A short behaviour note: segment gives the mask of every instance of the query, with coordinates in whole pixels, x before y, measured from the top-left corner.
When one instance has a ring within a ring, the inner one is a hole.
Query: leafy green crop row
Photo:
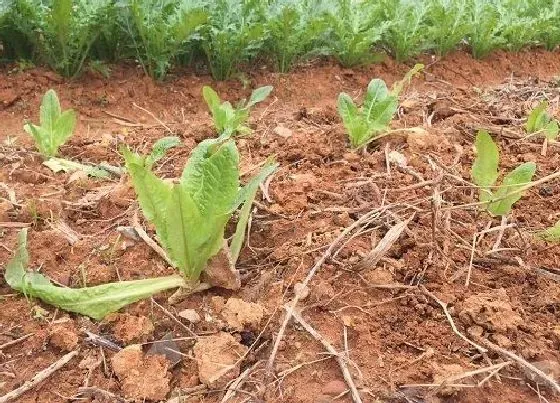
[[[71,77],[79,74],[88,66],[99,66],[99,61],[136,60],[150,76],[159,79],[164,78],[172,65],[191,65],[197,67],[204,63],[216,79],[227,79],[236,73],[243,65],[256,59],[270,61],[278,71],[285,72],[305,58],[320,55],[331,56],[347,67],[374,62],[386,51],[400,61],[409,59],[426,50],[442,55],[467,43],[475,57],[483,57],[495,49],[519,50],[527,46],[542,46],[552,50],[560,44],[560,0],[229,0],[0,0],[0,57],[5,60],[25,59],[46,64],[63,75]]]

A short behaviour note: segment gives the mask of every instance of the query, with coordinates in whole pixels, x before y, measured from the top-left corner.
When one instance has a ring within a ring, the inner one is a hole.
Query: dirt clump
[[[258,304],[244,301],[238,298],[231,297],[226,303],[220,313],[230,328],[237,331],[243,330],[247,328],[257,330],[262,319],[263,319],[265,312],[263,307]]]
[[[112,325],[114,335],[116,339],[124,343],[144,341],[150,340],[154,331],[154,326],[151,320],[145,316],[137,316],[126,314],[114,313],[116,314],[111,314],[106,317],[106,321]]]
[[[56,323],[51,326],[48,333],[48,343],[53,346],[63,351],[73,351],[77,347],[79,340],[78,332],[75,327],[72,321],[67,321],[60,323]]]
[[[225,386],[230,381],[236,378],[240,373],[240,358],[248,351],[247,347],[239,343],[237,339],[228,333],[222,332],[221,333],[199,339],[193,349],[195,359],[197,363],[200,382],[206,385],[210,388],[220,388]]]
[[[475,294],[465,299],[460,308],[460,317],[463,323],[467,325],[478,325],[489,331],[502,333],[506,333],[509,330],[516,330],[517,326],[523,323],[521,316],[513,310],[509,297],[505,289],[501,288],[494,291]]]
[[[157,401],[165,399],[170,390],[168,373],[169,363],[165,357],[160,355],[144,355],[139,345],[131,345],[114,355],[111,361],[112,367],[117,377],[121,383],[121,389],[126,398],[138,401],[152,400]]]

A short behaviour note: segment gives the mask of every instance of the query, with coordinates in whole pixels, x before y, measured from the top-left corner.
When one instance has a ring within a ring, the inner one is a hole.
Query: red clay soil
[[[244,249],[238,265],[243,285],[239,293],[213,288],[171,306],[168,292],[135,304],[99,323],[23,297],[0,280],[0,396],[14,389],[70,351],[80,350],[70,363],[20,397],[17,402],[116,401],[120,399],[164,401],[180,394],[184,401],[220,402],[229,380],[248,370],[231,402],[351,402],[337,361],[297,323],[290,323],[275,360],[272,377],[264,368],[282,321],[282,305],[294,297],[294,288],[334,239],[363,214],[378,208],[379,214],[320,268],[300,306],[303,318],[339,350],[348,349],[349,367],[364,402],[513,402],[560,401],[550,388],[530,371],[513,363],[473,376],[465,373],[506,362],[509,358],[492,350],[482,353],[455,333],[436,298],[444,302],[460,333],[479,344],[487,340],[533,363],[556,379],[560,376],[560,294],[557,245],[535,239],[534,232],[553,225],[559,217],[560,186],[556,180],[532,189],[516,204],[497,250],[492,251],[498,231],[488,232],[472,248],[473,236],[491,225],[498,228],[501,221],[467,204],[478,201],[476,190],[469,185],[473,138],[477,128],[487,128],[499,142],[504,172],[526,161],[536,161],[538,179],[556,171],[560,161],[559,147],[550,143],[545,157],[541,155],[542,138],[524,138],[523,117],[546,96],[558,118],[560,54],[541,51],[497,54],[478,62],[465,53],[455,53],[441,60],[425,57],[426,70],[405,93],[392,129],[422,127],[426,132],[403,131],[374,142],[366,152],[351,152],[335,104],[341,90],[360,99],[371,78],[379,77],[391,84],[411,67],[391,61],[352,71],[321,60],[287,75],[259,70],[247,74],[246,87],[239,80],[217,83],[186,71],[161,84],[144,77],[138,67],[114,66],[109,80],[89,73],[78,81],[67,82],[45,69],[0,72],[0,267],[4,267],[14,251],[17,230],[4,223],[31,223],[28,242],[32,266],[62,285],[75,287],[170,274],[174,272],[145,243],[120,236],[117,227],[129,225],[135,212],[134,193],[126,178],[111,180],[83,179],[50,172],[21,127],[26,120],[37,121],[41,95],[54,87],[64,106],[78,110],[80,119],[75,136],[60,150],[63,157],[86,163],[124,164],[118,150],[123,143],[145,153],[159,137],[180,135],[184,146],[171,151],[157,168],[160,176],[178,177],[192,148],[203,139],[216,136],[200,91],[210,83],[223,98],[235,101],[260,85],[274,85],[272,96],[251,113],[252,136],[238,140],[244,173],[274,154],[281,167],[270,182],[268,199],[259,197],[252,220],[249,246]],[[362,265],[363,259],[395,223],[410,219],[407,228],[376,265]],[[204,350],[205,343],[227,355],[231,368],[224,379],[199,386],[212,368],[201,362],[216,353]],[[143,355],[167,333],[175,340],[179,363],[155,355]],[[87,340],[86,330],[123,347],[136,343],[123,354]],[[194,334],[200,339],[214,337],[215,343],[199,342],[193,352]],[[455,374],[463,374],[440,387],[429,387]],[[406,167],[394,163],[394,156],[407,158]],[[246,306],[231,296],[257,305]]]

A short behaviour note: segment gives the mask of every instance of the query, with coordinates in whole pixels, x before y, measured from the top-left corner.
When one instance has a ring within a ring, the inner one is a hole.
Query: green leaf
[[[77,118],[76,114],[72,109],[62,112],[59,100],[53,89],[47,91],[43,97],[40,109],[40,121],[41,125],[37,126],[30,123],[24,125],[25,131],[31,135],[36,143],[37,148],[44,156],[51,157],[55,156],[58,152],[59,147],[65,143],[72,135],[76,124]]]
[[[544,128],[544,127],[548,122],[548,116],[546,112],[548,105],[548,101],[543,101],[535,108],[531,112],[528,117],[526,124],[526,129],[527,133],[533,133],[538,131]]]
[[[366,116],[370,116],[372,108],[379,102],[386,99],[389,93],[386,83],[380,79],[373,79],[369,83],[364,101],[363,109]]]
[[[203,93],[203,97],[212,113],[214,109],[219,107],[221,103],[221,100],[218,95],[212,88],[208,86],[204,86],[202,91]]]
[[[487,131],[480,130],[477,135],[475,141],[475,147],[477,155],[473,164],[471,171],[471,176],[475,184],[481,187],[481,195],[484,193],[488,194],[486,189],[494,185],[499,175],[498,169],[499,163],[499,152],[498,148]]]
[[[48,278],[39,273],[27,271],[28,261],[28,255],[26,246],[27,240],[27,230],[23,229],[18,236],[18,246],[14,257],[8,262],[5,273],[5,281],[12,288],[23,293],[28,297],[38,298],[44,302],[68,311],[85,315],[97,320],[101,319],[109,313],[114,312],[125,306],[167,289],[187,286],[184,279],[179,275],[158,278],[118,282],[76,289],[56,286],[52,284]]]
[[[253,202],[256,196],[260,184],[277,169],[278,164],[270,162],[268,162],[256,176],[251,179],[247,185],[240,190],[234,209],[237,209],[239,201],[244,203],[240,211],[236,229],[231,241],[230,248],[231,258],[234,265],[237,261],[242,245],[244,239]]]
[[[555,141],[558,136],[559,132],[559,124],[557,120],[552,120],[546,125],[545,130],[545,134],[547,139],[551,141]]]
[[[165,137],[158,140],[153,146],[151,154],[147,157],[147,166],[151,168],[154,164],[164,157],[167,151],[181,144],[181,140],[175,136],[171,136],[169,137]]]
[[[516,203],[522,196],[523,192],[527,187],[526,185],[530,182],[536,171],[536,164],[532,162],[527,162],[519,166],[511,172],[504,178],[503,182],[492,198],[492,200],[497,200],[488,205],[488,211],[495,215],[505,215],[509,213],[514,203]]]
[[[252,93],[251,96],[245,108],[249,108],[260,102],[264,101],[268,96],[273,89],[273,87],[271,86],[266,86],[255,89]]]
[[[352,147],[357,148],[361,146],[364,138],[366,138],[368,130],[365,119],[360,111],[355,104],[351,97],[345,93],[341,93],[338,98],[337,107],[339,114],[341,117],[345,128],[348,133]]]
[[[536,235],[539,238],[544,240],[548,242],[559,242],[560,240],[560,221],[557,221],[553,226],[544,230],[537,232]]]

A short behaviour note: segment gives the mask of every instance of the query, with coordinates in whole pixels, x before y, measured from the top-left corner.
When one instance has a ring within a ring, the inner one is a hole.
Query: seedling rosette
[[[210,259],[215,256],[224,248],[230,262],[235,266],[246,233],[251,207],[260,184],[278,167],[271,160],[244,186],[240,186],[239,154],[233,139],[211,139],[203,141],[194,149],[178,183],[172,183],[156,176],[152,170],[153,165],[164,156],[166,150],[178,144],[177,138],[164,138],[156,143],[150,156],[143,156],[135,153],[126,148],[122,150],[140,206],[147,220],[154,224],[159,242],[168,255],[170,260],[179,271],[179,275],[141,280],[127,281],[74,289],[55,286],[42,274],[27,271],[26,230],[20,232],[17,252],[6,268],[5,279],[10,286],[30,297],[35,297],[60,308],[98,319],[129,304],[164,290],[181,287],[192,290],[198,285],[200,276]],[[236,228],[230,239],[224,239],[226,225],[237,211],[239,213]]]
[[[473,181],[480,189],[480,201],[485,203],[487,210],[493,215],[499,215],[503,216],[509,214],[513,205],[520,199],[530,183],[536,171],[536,164],[532,162],[527,162],[520,165],[504,177],[501,185],[495,186],[499,175],[499,151],[497,146],[492,139],[488,132],[481,130],[477,135],[475,141],[475,147],[477,156],[472,167],[471,174]]]
[[[389,130],[389,125],[398,108],[399,100],[398,98],[405,84],[409,82],[413,76],[423,69],[423,64],[417,64],[414,68],[409,71],[402,80],[395,83],[391,91],[389,91],[385,82],[380,79],[374,79],[369,83],[363,105],[360,109],[349,95],[345,93],[341,93],[338,98],[338,111],[349,137],[352,148],[360,148],[365,146],[375,139],[381,134]]]

